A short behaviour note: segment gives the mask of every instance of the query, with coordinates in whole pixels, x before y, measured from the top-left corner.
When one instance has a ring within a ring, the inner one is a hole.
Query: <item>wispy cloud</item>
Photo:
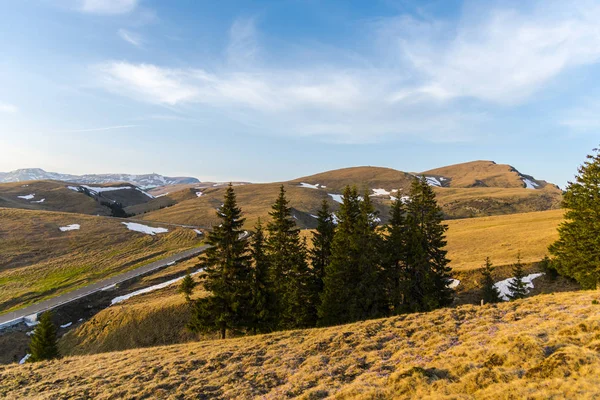
[[[407,61],[421,81],[414,90],[415,95],[426,93],[434,98],[445,99],[464,97],[505,104],[517,104],[526,100],[567,69],[597,62],[600,58],[600,32],[597,22],[600,17],[600,5],[585,1],[561,3],[543,1],[526,13],[511,9],[492,9],[486,12],[466,16],[454,26],[435,21],[420,21],[407,17],[382,21],[379,27],[383,43],[393,46],[400,57]]]
[[[79,0],[79,10],[86,13],[101,14],[107,15],[124,14],[133,11],[137,7],[139,0]]]
[[[122,61],[110,61],[95,68],[105,89],[141,101],[171,106],[200,107],[204,110],[215,110],[257,132],[278,135],[309,135],[340,142],[366,142],[388,137],[412,137],[435,141],[456,141],[471,140],[479,134],[484,123],[489,120],[492,107],[497,105],[510,106],[525,102],[569,68],[595,63],[600,59],[600,32],[596,22],[600,17],[600,6],[584,3],[568,4],[544,2],[526,11],[497,8],[481,13],[466,14],[457,24],[435,20],[420,20],[407,16],[377,21],[372,27],[373,49],[383,47],[384,51],[361,55],[355,64],[323,66],[308,60],[297,67],[262,66],[259,55],[264,55],[254,19],[238,19],[231,26],[229,43],[225,50],[225,61],[220,68],[208,70],[202,67],[179,68]]]
[[[140,35],[125,29],[119,29],[118,31],[118,35],[125,41],[139,48],[142,44],[142,39]]]
[[[90,132],[105,131],[121,129],[126,129],[138,127],[141,125],[115,125],[117,126],[112,126],[92,128],[87,128],[71,130],[61,130],[50,132],[53,133],[79,133]]]
[[[0,102],[0,112],[3,113],[14,113],[18,112],[19,108],[14,105]]]

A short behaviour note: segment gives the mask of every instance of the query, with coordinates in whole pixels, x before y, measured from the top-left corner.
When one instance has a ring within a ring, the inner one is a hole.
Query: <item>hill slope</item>
[[[497,164],[492,161],[475,161],[447,166],[419,173],[422,175],[434,177],[442,177],[443,186],[458,188],[485,187],[520,188],[540,189],[549,184],[545,181],[537,180],[531,176],[522,174],[513,167],[505,164]]]
[[[247,226],[251,227],[258,218],[266,219],[271,206],[277,195],[278,186],[284,185],[299,226],[305,228],[314,228],[317,220],[311,215],[316,215],[322,200],[327,198],[333,210],[337,210],[343,189],[348,185],[355,185],[363,193],[368,192],[383,222],[387,220],[392,199],[407,195],[411,182],[415,175],[393,169],[376,167],[353,167],[321,173],[280,183],[241,185],[235,188],[239,202],[247,218]],[[432,184],[443,182],[440,187],[434,187],[438,201],[448,219],[519,213],[555,209],[560,206],[562,192],[553,185],[539,182],[539,187],[535,190],[527,189],[519,174],[511,172],[509,166],[499,166],[490,162],[475,162],[474,165],[483,167],[463,174],[468,174],[467,180],[477,178],[487,182],[486,186],[460,187],[460,181],[457,177],[460,171],[470,171],[470,166],[465,164],[445,168],[437,172],[449,173],[447,178],[437,175]],[[193,224],[208,227],[216,223],[215,210],[221,204],[224,192],[222,187],[202,189],[186,189],[185,195],[170,194],[166,196],[170,200],[169,204],[159,204],[165,207],[157,211],[158,201],[168,201],[160,198],[142,207],[150,211],[140,218],[182,224]]]
[[[0,395],[15,398],[42,396],[46,397],[143,398],[148,397],[275,398],[432,398],[528,398],[535,399],[558,398],[591,398],[600,394],[600,362],[598,334],[600,330],[600,306],[592,302],[598,298],[598,292],[575,292],[540,296],[499,305],[473,306],[469,305],[422,314],[413,314],[328,328],[285,332],[235,339],[203,342],[87,356],[69,357],[62,360],[26,365],[0,366]]]
[[[51,297],[120,272],[128,270],[181,251],[200,245],[202,240],[192,229],[168,227],[169,232],[158,234],[154,236],[130,230],[119,219],[89,216],[78,214],[0,208],[0,305],[0,313]],[[161,225],[149,224],[156,227]]]

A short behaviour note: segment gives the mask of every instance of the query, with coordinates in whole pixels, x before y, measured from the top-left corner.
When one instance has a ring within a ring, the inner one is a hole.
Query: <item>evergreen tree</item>
[[[498,289],[494,284],[494,280],[492,275],[494,268],[491,262],[489,257],[486,257],[484,266],[482,272],[483,277],[482,286],[482,296],[484,303],[497,303],[501,301],[500,293]]]
[[[351,188],[347,186],[343,194],[343,201],[337,214],[338,218],[338,224],[334,236],[332,247],[331,262],[325,267],[324,287],[321,297],[321,304],[319,308],[319,324],[324,325],[333,325],[353,321],[357,314],[356,305],[355,290],[359,273],[358,260],[357,228],[361,211],[359,197],[355,187]]]
[[[196,283],[189,272],[189,270],[181,282],[179,288],[179,292],[183,294],[187,302],[191,301],[190,300],[190,296],[191,296],[196,285]]]
[[[443,222],[443,214],[435,199],[435,194],[423,176],[411,182],[410,199],[407,205],[406,224],[406,264],[405,275],[402,282],[404,299],[403,309],[410,312],[431,310],[452,304],[453,298],[453,290],[447,287],[451,280],[450,275],[451,269],[448,265],[449,261],[446,257],[447,253],[444,249],[446,245],[445,234],[447,227]]]
[[[42,314],[31,338],[29,346],[29,352],[31,355],[26,362],[34,362],[53,359],[60,357],[57,345],[57,339],[56,328],[52,321],[52,313],[49,311]]]
[[[569,182],[563,197],[562,207],[566,209],[565,220],[558,229],[559,233],[559,239],[549,247],[549,251],[555,258],[553,265],[559,274],[575,279],[585,288],[589,289],[598,287],[600,282],[600,158],[599,149],[594,149],[594,154],[589,155],[583,165],[579,167],[575,182]]]
[[[282,185],[277,199],[269,213],[272,219],[267,225],[268,237],[266,241],[270,266],[270,279],[273,284],[274,306],[274,313],[278,328],[283,329],[297,328],[314,326],[316,322],[316,306],[312,301],[315,288],[313,276],[308,266],[306,250],[300,239],[299,231],[291,214],[291,210]]]
[[[321,296],[322,303],[319,309],[320,325],[331,325],[378,317],[384,313],[384,287],[381,274],[380,263],[381,240],[376,231],[376,227],[379,220],[367,193],[362,201],[358,195],[356,188],[345,187],[343,198],[343,202],[338,213],[338,225],[333,239],[331,261],[325,268],[324,289]]]
[[[204,287],[211,295],[196,301],[192,318],[189,326],[192,331],[199,332],[219,331],[221,338],[225,338],[227,330],[243,330],[251,327],[252,323],[251,301],[252,291],[251,283],[252,275],[247,241],[242,238],[244,232],[242,228],[244,221],[241,210],[238,206],[234,189],[230,183],[226,191],[224,203],[216,212],[221,224],[215,227],[208,235],[207,242],[211,246],[206,250],[201,264],[205,272],[203,279]]]
[[[525,275],[521,261],[520,252],[517,258],[517,263],[513,267],[513,273],[514,277],[510,282],[508,286],[510,293],[508,296],[510,300],[513,300],[525,298],[527,294],[527,289],[526,284],[523,279]]]
[[[381,269],[382,253],[383,248],[381,236],[376,231],[380,219],[371,201],[368,191],[365,191],[363,199],[360,203],[360,211],[357,229],[357,235],[359,270],[358,280],[355,294],[358,307],[358,313],[352,320],[362,320],[380,317],[388,314],[389,308],[386,303],[385,290],[385,283]]]
[[[273,331],[275,322],[273,312],[273,295],[271,287],[272,283],[269,278],[270,264],[266,252],[265,245],[265,237],[263,228],[259,217],[256,225],[251,245],[251,253],[254,266],[253,272],[252,289],[253,328],[254,332],[267,333]]]
[[[313,273],[315,277],[316,293],[318,297],[323,290],[323,281],[325,274],[325,268],[330,263],[331,255],[331,250],[335,229],[334,217],[330,210],[327,200],[323,199],[321,207],[317,215],[317,226],[312,239],[312,248],[310,251],[310,257],[312,265]],[[316,299],[316,304],[320,304],[320,299]]]
[[[398,197],[392,204],[390,211],[390,219],[386,227],[387,235],[384,240],[384,250],[383,271],[385,282],[385,292],[389,309],[392,314],[398,314],[401,310],[403,301],[402,294],[402,287],[401,283],[402,279],[405,274],[406,264],[406,209],[402,200]]]

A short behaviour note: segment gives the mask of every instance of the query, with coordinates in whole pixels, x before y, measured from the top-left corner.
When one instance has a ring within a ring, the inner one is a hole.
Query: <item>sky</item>
[[[286,180],[332,169],[362,165],[381,166],[415,172],[466,161],[489,160],[512,165],[521,172],[564,186],[586,157],[600,142],[600,3],[591,1],[547,1],[271,0],[253,1],[147,0],[0,0],[0,171],[37,167],[61,173],[156,173],[218,181],[239,180],[258,182]]]

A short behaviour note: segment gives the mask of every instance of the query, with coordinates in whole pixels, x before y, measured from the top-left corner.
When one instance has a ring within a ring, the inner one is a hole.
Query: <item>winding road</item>
[[[56,297],[46,300],[6,314],[0,315],[0,329],[17,324],[24,321],[26,317],[37,314],[52,309],[97,292],[105,288],[139,276],[167,266],[172,263],[191,258],[204,252],[209,246],[204,244],[203,246],[184,251],[118,275],[108,278],[60,295]]]

